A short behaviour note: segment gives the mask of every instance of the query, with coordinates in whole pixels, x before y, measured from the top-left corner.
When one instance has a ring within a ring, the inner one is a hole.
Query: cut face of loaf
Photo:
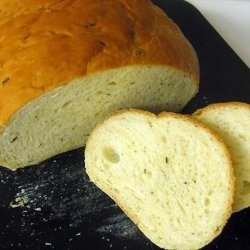
[[[250,206],[250,105],[248,104],[236,102],[231,102],[227,103],[219,103],[210,105],[204,108],[197,111],[193,114],[194,117],[202,122],[218,133],[225,142],[232,156],[234,171],[236,179],[235,195],[234,200],[233,210],[236,212],[241,210]]]
[[[189,77],[179,71],[167,67],[151,66],[135,66],[106,71],[84,78],[78,79],[44,95],[25,106],[20,111],[15,114],[0,135],[0,165],[14,169],[20,167],[37,163],[59,153],[85,145],[86,139],[97,122],[110,112],[124,107],[128,108],[135,107],[152,110],[168,110],[179,111],[190,99],[196,93],[197,87]]]
[[[85,152],[85,162],[86,170],[91,180],[101,189],[117,202],[122,209],[148,238],[158,246],[167,249],[176,249],[183,250],[198,249],[209,243],[220,233],[231,213],[231,208],[233,200],[234,182],[230,157],[228,152],[222,141],[218,138],[206,127],[190,118],[172,113],[161,113],[158,117],[151,113],[135,110],[116,112],[107,118],[96,127],[88,139]]]
[[[199,79],[199,68],[197,56],[193,48],[175,23],[166,16],[164,12],[147,0],[80,0],[70,1],[44,0],[28,1],[12,0],[10,1],[0,1],[0,38],[1,44],[0,61],[0,165],[13,169],[38,163],[57,154],[85,145],[86,138],[97,122],[110,112],[118,109],[134,107],[158,111],[180,111],[186,104],[198,91]]]

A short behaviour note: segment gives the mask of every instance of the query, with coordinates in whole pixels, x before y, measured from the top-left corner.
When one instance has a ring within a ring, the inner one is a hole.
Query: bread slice
[[[186,104],[198,91],[199,75],[199,68],[197,56],[193,48],[175,23],[166,16],[164,12],[147,0],[90,0],[66,1],[44,0],[28,1],[12,0],[10,1],[0,1],[0,38],[1,44],[0,63],[0,165],[13,169],[37,163],[55,155],[85,145],[88,135],[99,120],[112,111],[120,109],[133,107],[157,111],[165,110],[180,111]]]
[[[147,237],[161,248],[187,250],[200,248],[212,241],[222,230],[231,213],[231,206],[233,201],[234,181],[229,153],[221,140],[217,137],[205,126],[191,118],[172,113],[162,113],[157,116],[151,113],[137,110],[128,110],[115,113],[107,118],[95,128],[88,140],[85,153],[85,160],[86,170],[91,180],[114,200]]]
[[[226,103],[219,103],[210,105],[206,107],[195,112],[193,115],[195,118],[203,122],[221,136],[225,142],[232,156],[234,171],[236,179],[235,195],[234,200],[233,210],[236,212],[241,210],[250,206],[250,105],[245,103],[235,102],[230,102]]]

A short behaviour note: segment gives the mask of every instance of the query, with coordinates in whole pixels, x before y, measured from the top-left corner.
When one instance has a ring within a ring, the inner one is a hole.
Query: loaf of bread
[[[0,0],[0,39],[1,43],[0,64],[0,165],[13,169],[37,163],[59,153],[67,151],[84,145],[89,133],[96,123],[110,112],[122,108],[136,107],[156,111],[164,110],[179,111],[198,91],[199,72],[196,53],[175,23],[166,16],[164,12],[147,0],[77,0],[73,1],[41,0],[34,1],[22,0]]]
[[[86,170],[91,180],[114,200],[149,239],[160,247],[168,249],[183,250],[198,249],[207,244],[219,234],[231,214],[234,189],[234,180],[230,156],[223,142],[206,127],[194,119],[173,113],[161,113],[158,117],[151,113],[135,110],[117,112],[107,118],[94,129],[87,142],[85,153],[85,162]]]
[[[195,112],[193,116],[211,128],[221,136],[225,142],[232,156],[234,171],[236,179],[235,195],[233,209],[235,212],[241,210],[250,206],[250,105],[245,103],[235,102],[231,102],[227,103],[219,103],[210,105],[206,107]]]

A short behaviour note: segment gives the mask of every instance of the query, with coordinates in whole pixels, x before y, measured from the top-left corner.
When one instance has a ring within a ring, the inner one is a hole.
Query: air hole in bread
[[[153,174],[151,172],[146,169],[144,169],[143,173],[145,174],[143,175],[151,176]]]
[[[161,140],[165,143],[167,142],[166,137],[164,136],[160,138],[162,139]]]
[[[246,141],[246,137],[244,135],[240,134],[239,137],[241,139],[244,141]]]
[[[243,189],[241,193],[242,195],[246,195],[250,193],[250,181],[243,181]]]
[[[96,94],[99,95],[103,94],[103,92],[101,91],[97,91]]]
[[[207,206],[211,203],[210,202],[209,198],[206,198],[205,201],[205,206]]]
[[[152,122],[150,121],[148,121],[148,125],[151,127],[153,127]]]
[[[118,163],[120,161],[120,157],[118,153],[112,148],[111,147],[107,147],[103,149],[103,153],[106,160],[112,163]]]

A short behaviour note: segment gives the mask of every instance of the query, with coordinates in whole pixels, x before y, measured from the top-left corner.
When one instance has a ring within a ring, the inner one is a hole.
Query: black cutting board
[[[145,250],[159,249],[143,236],[140,232],[107,195],[98,190],[94,185],[89,182],[84,169],[84,152],[82,148],[55,157],[40,164],[35,167],[29,167],[13,172],[0,167],[0,249],[48,249],[101,250],[110,249]],[[159,5],[181,28],[196,50],[199,56],[201,71],[201,85],[199,94],[193,99],[183,111],[183,113],[191,113],[198,108],[205,106],[209,103],[231,101],[244,101],[250,103],[250,73],[247,67],[194,7],[184,1],[164,0],[155,0],[155,4]],[[210,250],[214,249],[229,250],[250,250],[250,208],[241,212],[234,214],[220,236],[204,249]]]

